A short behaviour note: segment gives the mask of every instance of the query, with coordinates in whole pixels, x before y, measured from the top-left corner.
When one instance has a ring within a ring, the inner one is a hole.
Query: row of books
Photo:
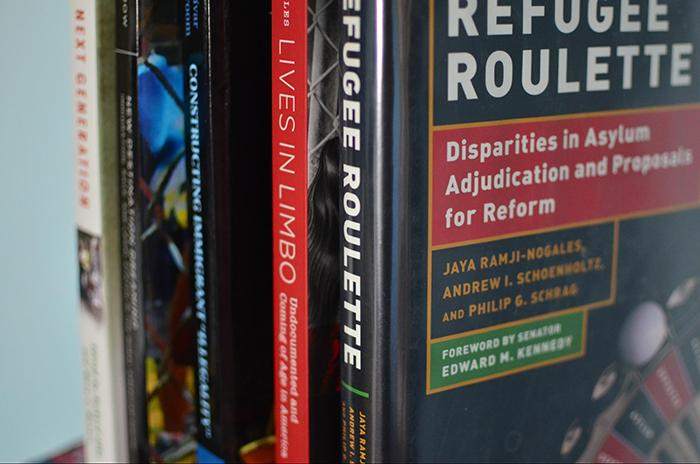
[[[700,3],[693,0],[440,0],[408,1],[374,0],[72,0],[80,301],[86,417],[85,458],[89,461],[217,462],[550,461],[562,462],[695,461],[700,458],[700,165],[695,154],[700,145]]]
[[[191,458],[199,442],[202,456],[208,451],[227,460],[238,459],[241,448],[252,443],[249,455],[266,448],[272,433],[272,333],[271,212],[269,85],[269,3],[183,0],[76,0],[72,2],[78,172],[78,216],[81,308],[86,416],[86,458],[90,461],[171,462]]]

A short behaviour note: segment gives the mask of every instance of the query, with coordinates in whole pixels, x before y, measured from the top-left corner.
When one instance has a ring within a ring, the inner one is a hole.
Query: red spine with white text
[[[336,0],[309,0],[291,3],[281,0],[274,0],[272,7],[273,236],[275,336],[275,417],[278,462],[314,462],[338,460],[339,410],[339,382],[337,306],[338,298],[338,205],[337,65],[338,9]]]

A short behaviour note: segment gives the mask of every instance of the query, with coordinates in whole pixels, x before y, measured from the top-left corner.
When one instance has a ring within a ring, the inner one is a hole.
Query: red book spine
[[[276,458],[279,463],[309,462],[309,427],[308,290],[308,245],[307,234],[308,212],[307,196],[308,182],[307,131],[307,1],[272,0],[272,86],[273,248],[274,290],[275,421],[277,437]]]

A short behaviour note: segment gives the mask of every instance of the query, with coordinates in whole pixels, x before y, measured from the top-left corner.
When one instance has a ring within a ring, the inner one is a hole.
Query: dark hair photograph
[[[320,151],[316,173],[309,188],[309,225],[308,229],[310,286],[309,293],[309,324],[311,329],[331,326],[337,323],[337,318],[339,295],[339,282],[336,274],[339,267],[338,249],[339,245],[339,139],[335,137],[325,143]]]
[[[339,460],[337,441],[340,435],[340,418],[338,406],[340,401],[339,369],[340,363],[339,328],[338,322],[340,286],[338,278],[339,262],[339,171],[338,100],[339,76],[337,43],[340,31],[339,1],[333,0],[316,0],[309,14],[308,51],[309,94],[308,157],[309,182],[308,193],[308,273],[309,399],[309,428],[313,445],[310,450],[310,460],[319,462]]]

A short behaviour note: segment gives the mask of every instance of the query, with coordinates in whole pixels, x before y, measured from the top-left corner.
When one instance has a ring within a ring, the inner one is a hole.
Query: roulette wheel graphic
[[[560,452],[561,460],[568,462],[700,462],[700,277],[689,277],[671,291],[666,301],[662,303],[648,301],[640,304],[628,314],[619,333],[617,348],[617,360],[602,370],[590,394],[590,406],[584,413],[588,416],[574,418],[563,436]]]

